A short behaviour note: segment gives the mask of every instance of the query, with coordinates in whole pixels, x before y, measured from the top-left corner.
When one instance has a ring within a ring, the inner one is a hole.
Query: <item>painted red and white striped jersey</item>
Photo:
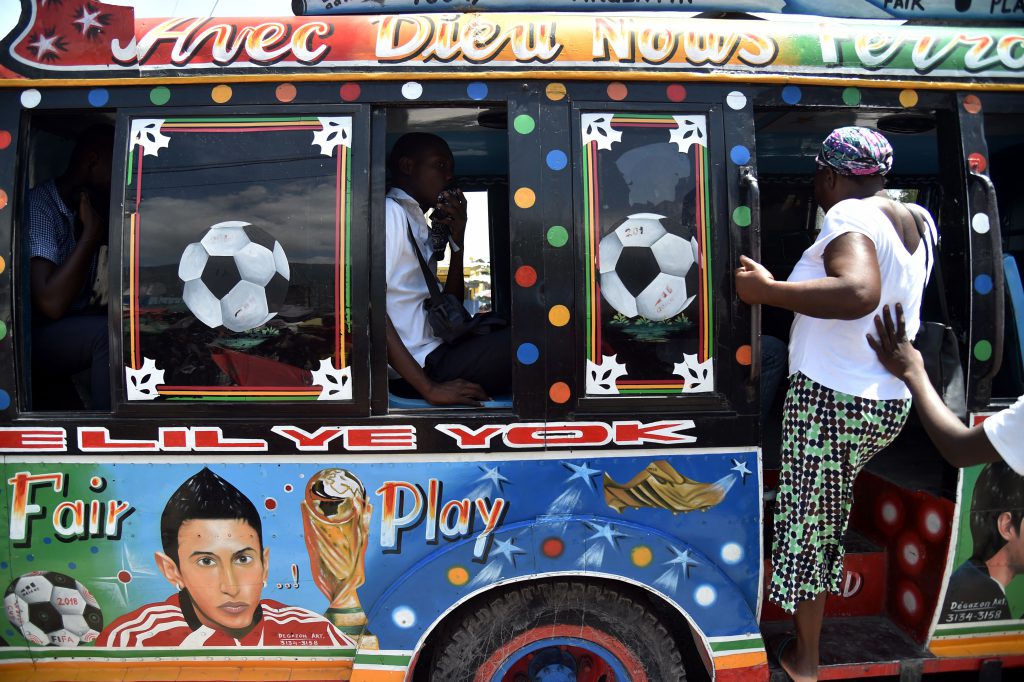
[[[185,592],[170,596],[165,602],[146,605],[117,619],[104,629],[94,644],[99,647],[280,647],[303,646],[354,647],[355,643],[322,616],[300,607],[290,606],[271,600],[261,600],[254,617],[255,625],[246,635],[239,639],[217,629],[199,623]]]

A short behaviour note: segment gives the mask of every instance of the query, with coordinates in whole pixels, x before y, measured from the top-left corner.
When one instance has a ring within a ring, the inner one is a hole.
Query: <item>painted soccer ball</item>
[[[263,230],[245,222],[229,221],[212,225],[199,241],[191,243],[184,249],[179,263],[178,276],[184,282],[183,301],[195,317],[211,328],[222,326],[233,332],[242,332],[261,326],[274,317],[284,301],[290,278],[289,262],[280,243]]]
[[[688,307],[695,296],[686,294],[695,289],[695,283],[687,284],[687,277],[698,258],[698,246],[695,239],[688,240],[668,232],[660,222],[665,216],[649,213],[632,214],[612,232],[600,240],[600,283],[602,296],[615,310],[629,318],[640,316],[653,321],[665,320],[678,314]]]
[[[31,643],[42,646],[75,647],[81,642],[90,642],[96,639],[103,627],[103,618],[99,604],[83,584],[71,577],[61,573],[44,571],[35,571],[20,576],[11,583],[5,592],[4,605],[8,620]]]

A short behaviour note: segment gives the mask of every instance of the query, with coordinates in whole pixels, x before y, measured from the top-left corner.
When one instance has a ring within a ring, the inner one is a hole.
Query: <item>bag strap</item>
[[[947,327],[951,327],[939,250],[939,242],[937,238],[933,241],[930,237],[931,230],[926,230],[923,218],[915,204],[905,204],[913,217],[916,227],[921,239],[925,242],[926,247],[931,247],[932,265],[937,278],[940,307],[943,322]],[[928,251],[926,251],[926,276],[922,294],[922,300],[928,281],[928,271],[927,267],[928,257]]]
[[[426,285],[431,301],[434,306],[440,305],[442,300],[442,295],[438,281],[427,265],[417,244],[411,229],[411,222],[407,213],[405,213],[405,220],[408,238],[413,250],[417,257]]]

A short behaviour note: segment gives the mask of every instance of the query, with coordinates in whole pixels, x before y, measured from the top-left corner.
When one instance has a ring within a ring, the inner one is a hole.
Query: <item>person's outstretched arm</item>
[[[954,466],[963,467],[1002,460],[1000,455],[991,442],[982,426],[967,427],[947,407],[932,385],[925,368],[922,356],[907,338],[902,306],[897,303],[895,325],[888,306],[883,306],[883,315],[874,317],[876,329],[879,336],[877,340],[869,334],[866,339],[885,368],[904,382],[911,392],[915,409],[927,433],[945,459]]]

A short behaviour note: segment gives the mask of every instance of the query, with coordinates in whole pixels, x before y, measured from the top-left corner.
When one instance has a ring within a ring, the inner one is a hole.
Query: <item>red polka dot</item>
[[[752,352],[750,344],[746,344],[739,347],[736,352],[736,359],[739,364],[745,366],[749,366],[751,363],[751,354]]]
[[[296,97],[297,91],[295,86],[289,83],[285,83],[278,86],[275,91],[275,95],[278,101],[285,103],[290,102]]]
[[[963,103],[964,108],[968,113],[975,114],[980,113],[982,106],[980,99],[977,96],[972,94],[965,97]]]
[[[617,82],[607,85],[607,93],[610,99],[617,101],[620,101],[626,98],[628,94],[628,89],[623,83]]]
[[[264,503],[266,509],[270,510],[274,510],[277,506],[277,501],[273,498],[267,498]]]
[[[284,487],[284,491],[287,492],[292,492],[293,488],[294,487],[290,484],[286,484]]]
[[[118,572],[117,579],[121,582],[126,584],[131,582],[132,578],[131,572],[124,570]]]
[[[685,100],[687,94],[685,86],[678,84],[672,84],[667,87],[666,94],[668,99],[673,102],[681,102]]]
[[[537,274],[534,268],[530,266],[525,265],[517,268],[515,275],[515,280],[518,285],[522,287],[531,287],[537,282]]]
[[[973,153],[968,156],[969,166],[972,172],[983,173],[987,168],[987,160],[981,153]]]
[[[5,191],[0,190],[0,209],[5,208],[8,202],[8,197]]]
[[[552,537],[544,540],[542,544],[542,553],[549,558],[557,558],[563,554],[565,547],[564,543],[560,538]]]
[[[357,83],[344,83],[340,89],[340,96],[343,101],[355,101],[361,96],[361,86]]]
[[[0,130],[0,149],[6,149],[10,145],[12,138],[10,132],[4,130]]]

